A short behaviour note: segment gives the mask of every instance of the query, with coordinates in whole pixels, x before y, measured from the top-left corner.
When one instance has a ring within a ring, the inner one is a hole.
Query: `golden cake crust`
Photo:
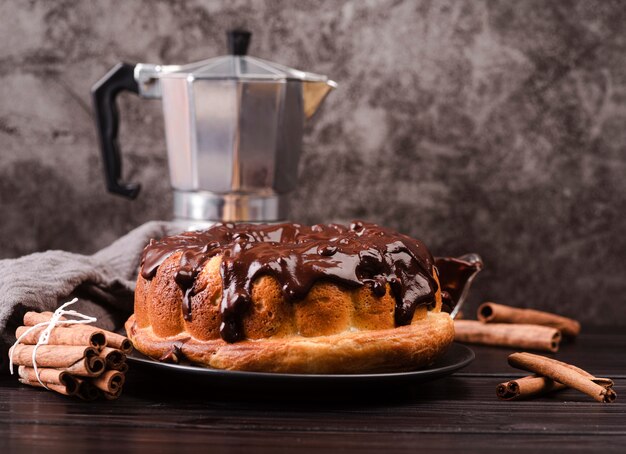
[[[151,327],[139,328],[134,315],[126,322],[126,329],[136,348],[151,357],[177,360],[184,357],[193,363],[221,369],[265,372],[325,374],[401,371],[412,370],[429,365],[446,351],[454,337],[453,322],[447,313],[429,312],[426,317],[409,325],[389,329],[346,332],[331,335],[310,337],[294,336],[242,341],[230,344],[220,339],[201,341],[185,333],[165,338],[156,336]]]

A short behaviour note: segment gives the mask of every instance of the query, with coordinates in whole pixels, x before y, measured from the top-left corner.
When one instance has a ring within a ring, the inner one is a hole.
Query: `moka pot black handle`
[[[139,87],[134,75],[135,64],[119,63],[114,67],[100,80],[94,85],[91,90],[95,113],[95,117],[101,152],[104,165],[106,183],[108,191],[131,199],[136,198],[141,188],[140,184],[121,181],[122,159],[118,140],[119,116],[116,101],[117,95],[126,90],[139,95]]]

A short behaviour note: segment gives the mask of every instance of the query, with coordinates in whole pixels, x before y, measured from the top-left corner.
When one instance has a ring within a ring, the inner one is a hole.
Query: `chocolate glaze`
[[[165,259],[178,251],[182,253],[175,279],[183,292],[183,313],[186,319],[191,319],[191,301],[196,277],[211,257],[221,255],[222,296],[220,309],[222,314],[221,337],[229,343],[243,339],[242,317],[250,305],[253,282],[260,276],[271,275],[278,281],[287,300],[293,302],[303,299],[317,281],[333,282],[352,288],[369,285],[377,296],[384,296],[387,282],[396,301],[395,314],[396,325],[410,324],[416,307],[424,305],[433,307],[438,284],[433,277],[433,257],[420,241],[374,224],[355,221],[348,227],[336,224],[307,226],[289,223],[268,225],[242,224],[217,224],[205,231],[185,233],[150,242],[143,252],[141,274],[146,279],[151,280]]]

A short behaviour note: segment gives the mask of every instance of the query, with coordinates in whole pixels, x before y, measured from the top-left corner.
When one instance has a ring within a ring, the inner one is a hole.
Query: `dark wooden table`
[[[271,395],[238,397],[222,390],[185,383],[162,383],[157,374],[130,370],[124,393],[118,401],[85,403],[21,385],[11,376],[0,376],[0,452],[83,452],[87,451],[180,452],[291,452],[295,451],[354,452],[464,452],[571,451],[594,452],[626,452],[626,335],[611,329],[583,335],[573,344],[564,345],[556,357],[584,368],[597,375],[614,378],[618,398],[615,404],[601,404],[582,394],[569,390],[532,401],[502,402],[495,398],[495,384],[524,374],[507,366],[506,357],[512,350],[472,346],[477,358],[470,366],[452,376],[404,389],[373,390],[355,395],[309,397],[304,389],[300,398],[275,392]]]

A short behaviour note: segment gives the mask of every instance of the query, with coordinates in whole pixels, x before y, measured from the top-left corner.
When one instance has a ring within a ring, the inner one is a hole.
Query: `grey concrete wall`
[[[89,99],[90,86],[117,62],[185,63],[225,53],[224,32],[234,26],[245,26],[254,32],[250,54],[296,67],[327,74],[340,83],[318,116],[307,125],[300,188],[294,197],[293,219],[309,223],[356,218],[372,220],[422,238],[438,256],[478,251],[488,265],[471,297],[474,305],[485,299],[558,311],[594,324],[626,324],[626,152],[626,3],[622,1],[273,1],[0,1],[0,257],[12,257],[53,247],[90,253],[147,219],[170,217],[171,205],[160,103],[126,96],[121,100],[122,132],[126,178],[142,182],[145,191],[133,202],[106,194]]]

